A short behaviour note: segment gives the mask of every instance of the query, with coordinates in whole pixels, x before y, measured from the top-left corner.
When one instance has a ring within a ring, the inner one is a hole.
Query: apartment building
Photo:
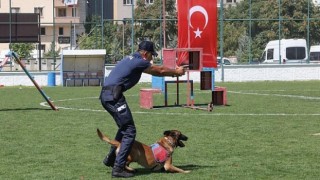
[[[23,0],[0,0],[0,13],[20,13],[40,13],[40,31],[41,49],[45,52],[49,51],[52,45],[52,42],[55,42],[55,50],[64,49],[75,47],[76,43],[76,35],[84,32],[83,22],[85,22],[86,14],[86,10],[87,0]],[[9,43],[0,43],[0,50],[4,50],[9,49]],[[64,4],[68,2],[72,4]]]
[[[121,21],[125,19],[130,19],[132,16],[132,8],[136,7],[137,0],[103,0],[99,1],[95,0],[89,0],[87,1],[89,5],[88,12],[90,15],[94,15],[103,16],[105,20],[106,19],[111,19],[119,21]],[[240,2],[244,0],[222,0],[224,7],[228,7],[235,6]],[[145,0],[146,5],[147,4],[153,4],[155,0]],[[217,0],[217,6],[220,7],[220,0]],[[132,6],[132,2],[134,2],[134,6]]]
[[[103,16],[105,20],[106,19],[112,19],[117,21],[121,21],[118,23],[122,23],[122,20],[133,17],[132,16],[132,8],[136,8],[137,0],[103,0],[99,1],[95,0],[88,0],[89,7],[88,8],[88,14],[92,15]],[[145,0],[146,4],[153,4],[155,0]],[[132,6],[132,1],[134,4],[134,6]],[[104,13],[102,15],[101,11],[102,12]]]
[[[84,32],[84,28],[83,23],[85,22],[87,14],[101,16],[105,19],[111,19],[121,21],[125,19],[131,19],[132,15],[132,10],[136,5],[137,0],[64,0],[0,0],[0,13],[25,13],[40,13],[40,19],[41,49],[45,52],[49,51],[53,42],[55,42],[55,50],[62,49],[70,49],[76,47],[76,37]],[[234,6],[243,0],[223,0],[224,7]],[[3,50],[9,49],[9,43],[0,43],[0,51]],[[155,0],[145,0],[146,4],[153,4]],[[72,5],[67,5],[66,2],[71,2]],[[220,5],[220,0],[217,0],[218,6]],[[135,6],[131,6],[134,1]]]

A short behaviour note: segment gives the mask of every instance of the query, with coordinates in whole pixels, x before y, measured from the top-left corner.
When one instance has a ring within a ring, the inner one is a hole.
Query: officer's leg
[[[114,164],[116,157],[116,148],[115,146],[111,146],[111,147],[108,154],[106,156],[103,161],[104,164],[109,167],[113,167],[114,165]],[[113,118],[115,114],[115,106],[114,108],[115,103],[113,102],[106,102],[102,100],[101,102],[103,106],[109,113]],[[117,135],[119,134],[118,132],[117,134],[116,140],[121,141],[121,137]]]
[[[114,116],[116,120],[119,127],[119,134],[120,132],[122,134],[122,138],[121,145],[119,152],[117,155],[113,169],[112,174],[113,177],[131,177],[134,175],[131,173],[127,172],[124,170],[127,159],[128,156],[131,150],[131,148],[134,142],[136,134],[136,130],[132,115],[130,109],[127,104],[124,97],[120,100],[117,105],[117,112],[115,116]]]
[[[117,147],[113,146],[112,145],[109,152],[103,161],[104,164],[109,167],[113,167],[115,162],[116,156],[116,151]],[[122,133],[120,129],[119,129],[116,135],[115,140],[119,141],[120,142],[121,142],[123,134],[122,136]]]
[[[136,134],[136,129],[133,123],[128,125],[126,125],[122,128],[123,137],[121,142],[121,146],[118,154],[117,155],[115,163],[115,166],[124,167],[127,160],[127,158],[131,150],[131,148],[134,142]]]

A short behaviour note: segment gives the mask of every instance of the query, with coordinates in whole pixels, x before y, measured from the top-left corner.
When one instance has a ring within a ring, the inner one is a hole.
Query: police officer
[[[118,127],[118,130],[114,140],[121,142],[120,150],[116,157],[115,151],[116,147],[111,147],[110,151],[103,162],[106,166],[113,167],[112,172],[112,177],[133,177],[134,174],[125,170],[126,160],[136,136],[136,129],[130,109],[123,93],[137,84],[140,79],[143,72],[156,76],[181,76],[185,74],[185,69],[182,67],[177,67],[176,69],[172,69],[162,66],[151,64],[151,60],[158,55],[155,50],[153,42],[149,41],[142,41],[139,45],[138,51],[131,55],[123,59],[119,62],[117,64],[106,78],[105,77],[104,85],[101,92],[100,97],[102,105],[114,119]]]

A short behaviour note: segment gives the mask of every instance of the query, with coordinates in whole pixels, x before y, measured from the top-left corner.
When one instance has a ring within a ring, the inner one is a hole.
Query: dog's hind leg
[[[125,166],[125,169],[130,172],[135,173],[136,171],[136,170],[128,166]]]
[[[133,168],[129,167],[130,163],[132,162],[132,158],[131,155],[128,155],[126,164],[125,169],[128,171],[133,173],[137,171]]]
[[[127,162],[125,168],[126,170],[130,172],[134,173],[137,171],[133,168],[129,167],[130,163],[131,162]]]

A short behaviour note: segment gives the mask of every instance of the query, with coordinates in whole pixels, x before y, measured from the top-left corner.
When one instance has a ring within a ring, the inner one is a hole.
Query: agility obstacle
[[[177,48],[171,49],[166,49],[166,42],[164,37],[164,45],[162,50],[163,66],[174,69],[178,66],[188,66],[186,72],[187,80],[181,80],[177,76],[175,81],[166,81],[163,77],[162,79],[152,78],[152,80],[162,81],[160,82],[152,82],[152,88],[158,87],[165,95],[165,106],[168,106],[167,99],[168,92],[167,87],[168,83],[176,83],[176,101],[175,105],[179,105],[179,83],[187,83],[187,103],[182,107],[212,111],[213,109],[213,105],[226,105],[227,102],[226,97],[226,88],[222,87],[215,87],[215,68],[217,68],[217,11],[216,0],[209,1],[187,0],[177,0],[178,12],[178,41]],[[194,71],[200,72],[200,82],[201,90],[211,90],[211,103],[210,101],[204,109],[204,107],[196,106],[194,102],[193,82],[190,78],[190,72]],[[151,98],[154,93],[160,92],[156,90],[152,90],[144,91],[143,88],[140,92],[140,97],[144,97],[148,95],[148,98],[140,98],[140,104]],[[165,24],[166,20],[164,16],[163,35],[166,31]],[[165,1],[163,7],[163,14],[165,14]],[[148,109],[152,108],[154,104],[149,104]]]
[[[11,51],[6,55],[5,61],[1,63],[0,67],[1,69],[2,68],[5,63],[11,58],[13,57],[15,62],[17,62],[21,67],[27,75],[31,81],[32,81],[34,85],[38,90],[43,97],[45,99],[52,109],[53,110],[57,111],[58,109],[50,100],[48,96],[45,93],[40,87],[31,75],[27,70],[25,67],[25,66],[21,61],[19,57],[15,52]],[[0,68],[0,72],[1,70]]]
[[[169,83],[176,83],[177,89],[176,93],[177,99],[177,105],[179,105],[179,85],[181,82],[187,84],[187,100],[186,104],[181,106],[183,107],[200,110],[213,111],[213,100],[207,103],[205,107],[195,105],[195,99],[193,89],[193,81],[190,76],[190,72],[200,72],[201,78],[200,77],[201,90],[214,90],[214,69],[210,68],[205,68],[203,61],[203,48],[176,48],[174,49],[162,49],[163,53],[163,65],[170,68],[174,68],[177,66],[187,66],[186,72],[187,80],[179,80],[179,77],[177,77],[176,81],[165,81],[165,87]],[[167,106],[167,100],[166,102],[167,96],[167,87],[165,89],[165,106]],[[203,72],[211,72],[210,76],[203,76]],[[211,87],[209,88],[201,88],[203,87]],[[212,70],[213,71],[207,71]]]

